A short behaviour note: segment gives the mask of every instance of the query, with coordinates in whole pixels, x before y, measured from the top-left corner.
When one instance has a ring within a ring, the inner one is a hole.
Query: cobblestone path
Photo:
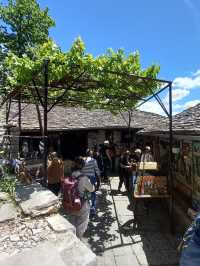
[[[122,194],[117,193],[118,181],[118,177],[110,177],[110,184],[103,184],[97,198],[97,215],[91,219],[88,229],[83,240],[93,251],[98,257],[98,266],[144,266],[148,265],[157,266],[173,266],[178,265],[178,255],[176,251],[177,242],[176,240],[176,236],[171,236],[169,228],[169,218],[167,212],[164,207],[163,203],[157,200],[149,203],[149,213],[147,213],[143,203],[139,204],[138,205],[136,217],[137,217],[137,221],[134,225],[128,226],[124,225],[134,218],[134,213],[130,210],[127,207],[129,203],[128,198],[125,192],[121,193]]]

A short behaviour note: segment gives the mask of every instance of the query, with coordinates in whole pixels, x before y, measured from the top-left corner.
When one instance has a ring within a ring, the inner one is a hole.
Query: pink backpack
[[[83,199],[81,199],[78,187],[79,180],[81,176],[78,177],[78,178],[71,176],[73,177],[66,177],[63,181],[62,190],[63,188],[63,207],[65,211],[77,211],[81,210],[83,203]]]

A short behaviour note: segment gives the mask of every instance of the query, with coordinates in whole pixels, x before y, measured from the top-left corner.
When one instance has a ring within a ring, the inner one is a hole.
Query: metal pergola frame
[[[35,95],[38,99],[39,104],[43,106],[43,134],[45,153],[44,159],[45,173],[45,180],[47,180],[47,152],[48,130],[47,122],[48,120],[48,112],[56,105],[61,104],[69,88],[74,88],[78,91],[84,91],[88,90],[102,87],[98,80],[88,79],[83,77],[85,73],[81,73],[76,80],[71,80],[67,87],[66,85],[67,81],[65,80],[49,83],[49,60],[45,60],[43,73],[44,77],[44,85],[40,87],[40,92],[38,89],[34,79],[32,84],[23,88],[17,88],[13,89],[11,93],[4,99],[0,106],[8,102],[7,107],[8,111],[6,116],[8,121],[9,114],[11,103],[13,98],[18,101],[18,124],[21,134],[21,104],[23,101],[23,95],[24,91],[28,89],[32,90],[35,89]],[[138,93],[133,93],[128,96],[138,100],[139,104],[133,108],[133,110],[138,108],[150,100],[154,98],[158,103],[168,118],[169,122],[169,174],[171,198],[170,210],[171,224],[171,228],[173,232],[173,220],[174,198],[174,187],[172,165],[172,150],[173,142],[172,119],[172,82],[167,80],[157,79],[152,78],[148,77],[144,77],[126,73],[112,71],[108,71],[105,73],[119,76],[124,78],[127,80],[127,84],[147,88],[148,84],[147,82],[154,82],[159,89],[155,92],[151,89],[151,96],[144,98]],[[53,88],[60,89],[64,89],[63,96],[59,96],[57,100],[50,105],[48,97],[48,91]],[[169,111],[159,96],[159,94],[168,89],[169,95],[168,103],[169,105]],[[81,104],[81,101],[75,100],[76,104]],[[43,101],[40,94],[42,90],[43,96]],[[69,99],[69,103],[72,102],[73,104],[73,99]]]

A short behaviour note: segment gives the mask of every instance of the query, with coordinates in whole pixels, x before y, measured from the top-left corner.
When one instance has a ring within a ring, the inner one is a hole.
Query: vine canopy
[[[67,52],[62,52],[60,48],[51,40],[49,40],[43,44],[35,48],[31,48],[31,53],[34,57],[29,57],[25,54],[20,57],[10,52],[5,61],[5,70],[7,77],[5,83],[1,84],[0,91],[5,103],[8,97],[17,98],[20,93],[23,102],[33,102],[33,90],[37,91],[37,101],[42,104],[44,81],[44,61],[48,62],[48,103],[54,106],[55,104],[70,105],[80,105],[89,108],[105,108],[113,112],[121,110],[128,110],[134,107],[141,99],[150,95],[158,90],[162,84],[155,79],[160,69],[158,65],[154,64],[143,70],[140,63],[140,56],[138,51],[126,55],[122,48],[116,51],[109,49],[103,54],[96,57],[86,51],[85,45],[81,38],[77,38]]]

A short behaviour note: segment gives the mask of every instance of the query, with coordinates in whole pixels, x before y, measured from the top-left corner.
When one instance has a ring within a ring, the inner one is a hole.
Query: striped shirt
[[[96,174],[99,178],[100,174],[100,171],[98,167],[97,162],[94,158],[90,157],[86,157],[85,161],[85,165],[82,170],[82,173],[87,176],[96,176]]]

